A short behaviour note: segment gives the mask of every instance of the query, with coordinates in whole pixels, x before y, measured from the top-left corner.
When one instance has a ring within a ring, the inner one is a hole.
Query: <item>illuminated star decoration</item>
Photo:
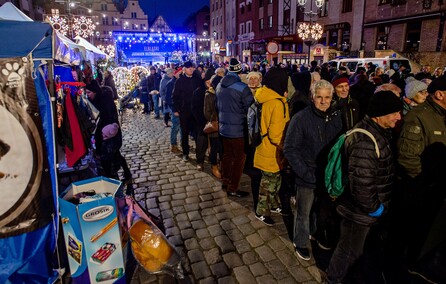
[[[65,36],[68,34],[69,26],[66,19],[63,17],[58,16],[60,15],[52,15],[54,16],[47,17],[48,21],[50,22],[54,29],[60,33]]]
[[[80,16],[82,17],[75,17],[73,23],[72,28],[76,35],[78,35],[84,38],[86,38],[93,35],[96,27],[91,18],[88,18],[84,16]]]
[[[115,55],[115,49],[114,45],[110,44],[106,46],[106,47],[102,45],[98,45],[97,48],[99,49],[110,56],[110,57],[114,57]]]

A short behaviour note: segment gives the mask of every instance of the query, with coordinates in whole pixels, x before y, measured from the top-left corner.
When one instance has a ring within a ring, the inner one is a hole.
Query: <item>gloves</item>
[[[368,215],[372,217],[376,217],[376,218],[381,216],[384,210],[384,207],[382,203],[381,203],[377,210],[373,212],[368,214]]]

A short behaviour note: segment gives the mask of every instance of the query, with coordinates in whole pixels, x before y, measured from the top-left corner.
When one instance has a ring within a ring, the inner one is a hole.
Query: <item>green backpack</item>
[[[375,146],[375,150],[379,159],[380,153],[378,145],[374,136],[368,131],[364,129],[360,128],[354,128],[354,129],[347,131],[347,133],[341,135],[331,149],[328,155],[328,161],[327,165],[325,169],[325,185],[329,194],[332,198],[336,198],[340,196],[343,192],[345,188],[348,183],[347,166],[346,158],[345,156],[344,145],[346,137],[353,133],[358,132],[362,133],[366,135],[374,142]]]

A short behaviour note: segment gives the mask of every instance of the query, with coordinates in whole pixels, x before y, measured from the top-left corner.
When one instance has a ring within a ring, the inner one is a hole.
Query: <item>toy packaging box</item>
[[[103,284],[114,283],[125,283],[125,259],[126,243],[125,234],[121,233],[118,218],[118,210],[114,197],[117,192],[123,188],[120,181],[102,177],[95,178],[72,183],[59,197],[61,221],[71,274],[74,283],[99,283]]]

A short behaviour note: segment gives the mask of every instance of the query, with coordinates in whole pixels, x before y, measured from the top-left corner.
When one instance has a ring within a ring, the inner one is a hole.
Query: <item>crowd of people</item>
[[[270,214],[294,215],[292,239],[298,257],[306,261],[312,258],[311,245],[315,244],[322,249],[332,252],[325,281],[331,283],[409,283],[410,273],[445,280],[444,273],[434,269],[441,254],[444,262],[445,240],[430,245],[426,252],[426,241],[430,238],[437,215],[446,197],[446,183],[441,177],[446,169],[446,78],[439,67],[431,75],[430,66],[424,66],[421,72],[412,74],[401,66],[400,70],[378,68],[371,63],[352,71],[342,65],[337,71],[325,63],[320,66],[315,60],[309,65],[244,66],[234,57],[229,62],[220,66],[204,66],[186,62],[181,67],[170,64],[150,67],[150,76],[140,78],[139,90],[145,113],[158,120],[163,116],[165,126],[170,128],[171,153],[181,155],[185,163],[190,159],[190,140],[195,142],[197,170],[203,170],[208,152],[212,175],[221,180],[222,188],[229,196],[243,198],[250,194],[239,189],[240,178],[244,172],[251,178],[251,190],[256,218],[271,227],[275,223]],[[337,199],[330,198],[325,185],[325,170],[329,151],[340,135],[357,128],[362,129],[347,136],[344,145],[348,183],[342,195]],[[259,126],[262,141],[254,147],[249,138],[248,111],[255,103],[262,108]],[[123,163],[118,150],[117,163],[108,163],[116,169]],[[114,119],[103,123],[108,125],[118,121]],[[87,86],[87,90],[97,91],[96,87]],[[107,129],[114,132],[120,137],[120,130]],[[181,137],[181,148],[177,139],[179,133]],[[96,97],[89,95],[95,105]],[[107,146],[102,146],[103,152],[107,152]],[[292,200],[296,201],[292,211]]]

